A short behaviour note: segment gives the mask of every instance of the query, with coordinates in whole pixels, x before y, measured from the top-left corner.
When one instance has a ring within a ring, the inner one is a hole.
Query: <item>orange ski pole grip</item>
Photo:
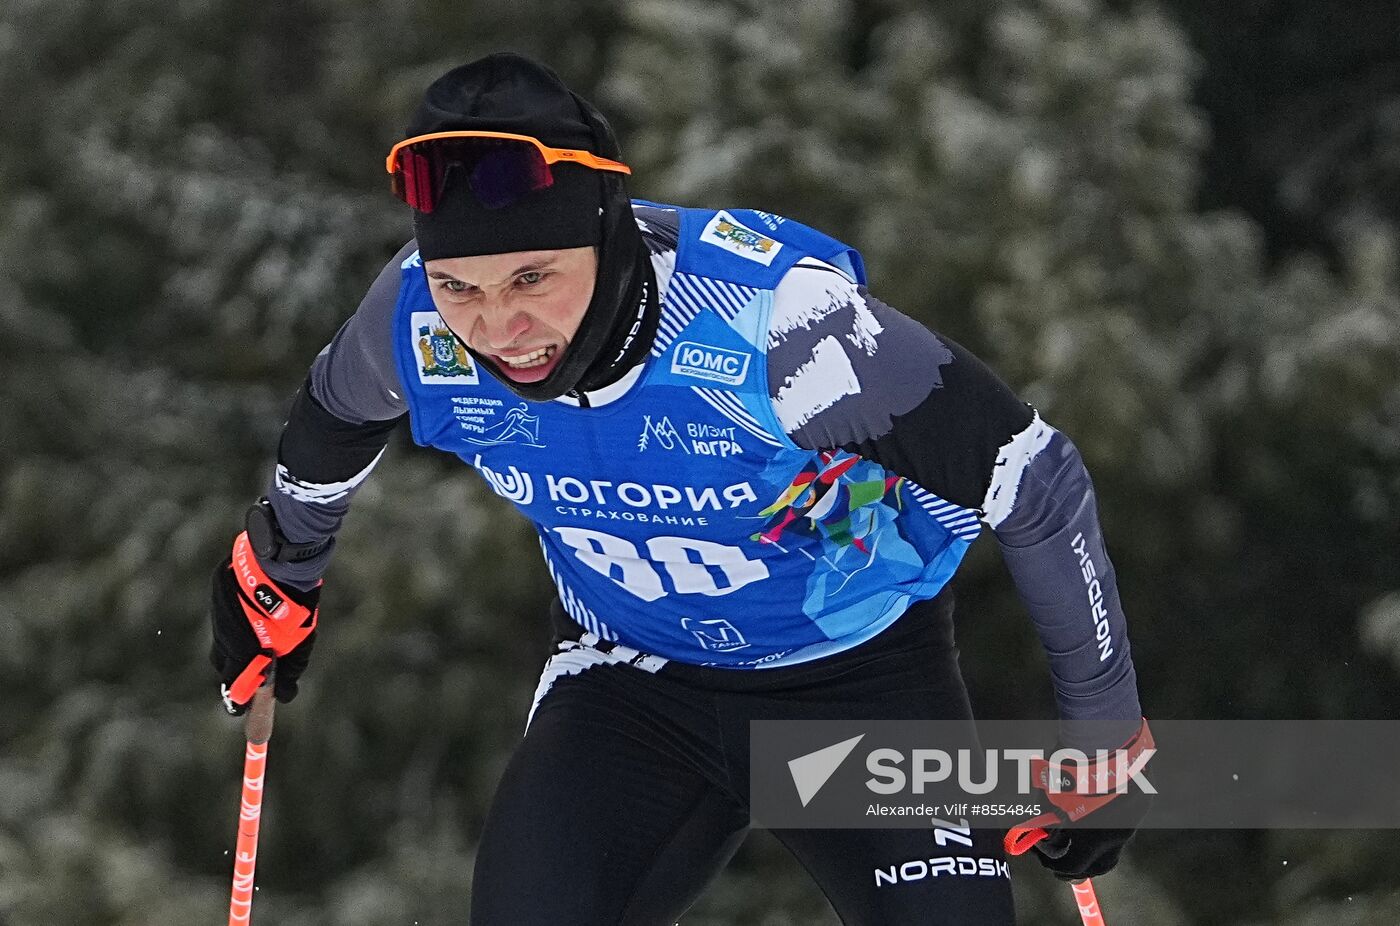
[[[274,702],[272,695],[274,668],[269,667],[266,683],[255,692],[245,722],[246,747],[237,839],[235,852],[228,926],[249,926],[251,918],[257,848],[268,743],[272,734]]]
[[[273,659],[266,655],[261,654],[253,658],[228,689],[228,698],[237,704],[245,704],[253,697],[265,680],[264,672],[271,666]]]

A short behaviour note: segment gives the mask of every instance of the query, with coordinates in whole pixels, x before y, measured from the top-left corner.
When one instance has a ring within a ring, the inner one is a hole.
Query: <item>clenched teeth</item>
[[[511,368],[520,369],[537,366],[547,362],[555,350],[555,346],[551,345],[523,355],[512,357],[500,357],[502,361]]]

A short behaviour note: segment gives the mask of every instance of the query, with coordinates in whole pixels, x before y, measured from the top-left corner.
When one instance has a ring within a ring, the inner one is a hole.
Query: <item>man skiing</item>
[[[470,920],[477,924],[674,923],[735,851],[748,827],[748,723],[756,718],[971,719],[952,636],[950,579],[984,524],[992,530],[1049,655],[1061,721],[1107,721],[1114,741],[1077,744],[1113,749],[1143,726],[1125,625],[1088,475],[1076,448],[962,348],[888,307],[868,291],[858,252],[791,219],[746,209],[699,210],[630,201],[618,145],[605,119],[547,69],[519,55],[496,54],[453,70],[432,84],[387,165],[397,193],[412,208],[416,238],[391,259],[351,318],[315,360],[287,418],[272,484],[213,578],[214,661],[229,711],[240,713],[275,655],[277,698],[290,701],[311,654],[321,580],[352,499],[405,415],[416,442],[456,454],[534,523],[558,594],[551,615],[557,633],[521,740],[489,812],[477,858]],[[809,830],[778,832],[847,924],[1002,924],[1014,920],[998,834],[979,829],[964,853],[985,861],[976,872],[889,885],[870,877],[874,869],[933,851],[930,830]],[[1131,829],[1074,829],[1063,854],[1040,860],[1064,879],[1096,875],[1113,867]]]

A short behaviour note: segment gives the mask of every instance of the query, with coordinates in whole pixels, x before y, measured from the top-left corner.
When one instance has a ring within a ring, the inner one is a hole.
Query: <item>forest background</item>
[[[266,482],[287,403],[311,362],[409,231],[406,212],[387,192],[381,162],[427,82],[452,65],[500,48],[541,56],[614,118],[641,197],[684,204],[749,206],[786,214],[840,236],[864,250],[877,295],[973,349],[1081,447],[1096,478],[1149,716],[1180,718],[1388,718],[1400,699],[1400,4],[1365,0],[870,0],[516,0],[512,3],[376,0],[4,0],[0,15],[0,763],[0,922],[14,926],[183,926],[224,921],[241,756],[240,728],[218,709],[205,615],[209,572]],[[549,585],[529,529],[455,461],[412,448],[402,430],[350,517],[325,589],[321,641],[298,702],[280,711],[271,760],[255,919],[284,926],[463,923],[482,813],[521,727],[545,649]],[[1400,922],[1400,881],[1390,833],[1365,831],[1142,832],[1100,890],[1111,920],[1141,924],[1364,924]],[[1052,704],[1043,655],[991,542],[982,541],[957,581],[963,666],[983,717],[1046,716]],[[685,925],[834,923],[822,897],[770,836],[754,834]],[[1012,868],[1025,924],[1071,923],[1067,890],[1026,859]]]

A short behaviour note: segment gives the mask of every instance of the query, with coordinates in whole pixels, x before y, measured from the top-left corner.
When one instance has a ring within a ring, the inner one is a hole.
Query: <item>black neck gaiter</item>
[[[632,306],[632,312],[619,312],[607,339],[603,351],[587,369],[574,392],[593,391],[615,383],[644,359],[654,344],[660,312],[655,276],[646,246],[638,238],[637,271],[632,277],[629,291],[618,304],[623,307]]]

